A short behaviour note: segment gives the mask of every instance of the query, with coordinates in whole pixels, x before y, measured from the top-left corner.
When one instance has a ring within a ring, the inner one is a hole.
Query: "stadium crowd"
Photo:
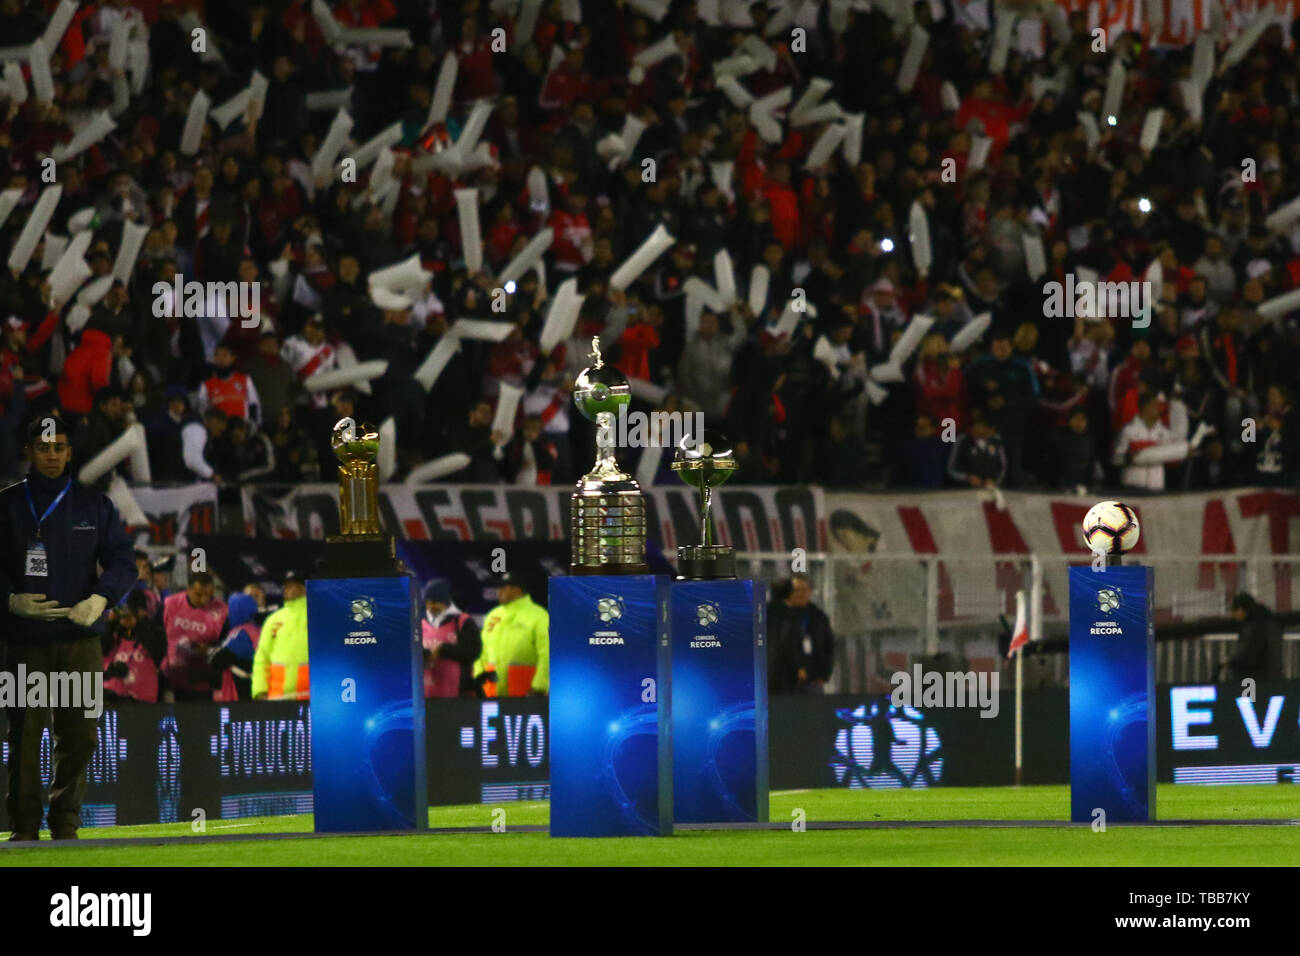
[[[569,483],[591,464],[592,427],[572,411],[567,392],[595,334],[617,368],[664,391],[656,410],[700,412],[735,442],[741,483],[814,483],[838,488],[943,486],[1209,488],[1238,484],[1295,487],[1300,466],[1300,309],[1261,317],[1259,305],[1300,285],[1300,229],[1265,225],[1291,199],[1300,146],[1300,28],[1270,27],[1241,60],[1209,78],[1200,120],[1184,98],[1193,50],[1114,30],[1100,53],[1085,8],[1069,12],[1067,41],[1046,30],[1039,50],[1014,42],[1000,71],[989,66],[995,26],[976,4],[918,1],[911,12],[930,38],[911,89],[899,91],[909,34],[869,5],[745,3],[751,27],[710,26],[703,3],[673,1],[660,22],[623,0],[543,1],[529,36],[517,35],[517,3],[347,0],[330,5],[337,25],[407,30],[410,48],[330,44],[305,0],[224,0],[83,3],[50,58],[54,97],[42,99],[29,65],[0,87],[0,161],[17,203],[0,228],[10,249],[48,181],[42,159],[104,110],[116,128],[56,169],[62,198],[28,264],[0,275],[0,474],[18,476],[25,423],[58,407],[74,428],[74,462],[84,463],[136,420],[145,425],[154,480],[289,483],[333,478],[329,428],[341,417],[396,422],[398,479],[422,462],[464,451],[470,463],[440,481]],[[797,19],[760,43],[769,52],[737,79],[755,98],[822,77],[845,114],[864,113],[858,163],[842,148],[813,168],[805,160],[826,126],[785,123],[770,143],[714,72],[786,6]],[[392,165],[396,203],[368,191],[372,165],[351,181],[310,171],[335,110],[309,107],[311,94],[341,89],[358,144],[399,123]],[[149,229],[135,267],[75,319],[76,300],[51,301],[52,238],[90,230],[89,281],[112,274],[126,222]],[[1147,327],[1133,315],[1050,316],[1043,283],[1094,274],[1103,282],[1141,281],[1161,264]],[[771,270],[766,302],[687,315],[687,279],[714,281],[714,256],[727,249],[742,287],[759,263]],[[175,276],[202,282],[259,282],[258,323],[184,312],[168,299]],[[493,103],[483,135],[493,161],[452,176],[421,166],[420,158],[454,143],[479,98]],[[501,342],[466,339],[428,391],[413,377],[424,358],[463,316],[509,324]],[[180,149],[192,100],[200,90],[220,105],[248,86],[258,70],[267,92],[225,125],[209,113],[193,156]],[[554,232],[542,277],[530,271],[494,313],[495,274],[542,229]],[[372,296],[367,276],[415,254],[434,277],[406,303]],[[573,277],[583,300],[573,336],[543,355],[539,333],[560,281]],[[2,0],[0,21],[8,45],[28,44],[43,32],[56,3]],[[473,186],[481,199],[483,269],[466,270],[454,190]],[[609,276],[661,224],[678,240],[623,292]],[[870,379],[915,315],[936,320],[895,381]],[[1099,113],[1112,62],[1128,68],[1120,111],[1091,146],[1078,112]],[[383,377],[338,390],[305,390],[309,375],[373,359],[388,361]],[[633,116],[646,126],[629,159],[611,164],[597,145]],[[447,122],[429,122],[441,62],[451,52],[459,64]],[[525,389],[513,431],[492,431],[501,385]],[[908,226],[916,201],[927,216],[932,262],[918,270]],[[1141,467],[1131,453],[1186,440],[1186,461]],[[670,34],[678,53],[642,70],[635,57]],[[1165,109],[1158,142],[1147,151],[1138,142],[1149,107]],[[1047,272],[1031,280],[1024,235],[1040,238]],[[963,349],[950,342],[985,311],[991,326]],[[780,319],[800,289],[809,307],[791,330]],[[191,10],[217,56],[196,52]],[[134,37],[124,58],[114,36]]]

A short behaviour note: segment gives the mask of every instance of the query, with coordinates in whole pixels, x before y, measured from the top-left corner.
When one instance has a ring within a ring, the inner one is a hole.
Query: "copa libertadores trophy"
[[[332,428],[331,447],[339,462],[338,479],[340,533],[326,538],[320,566],[311,572],[307,584],[308,648],[312,734],[313,800],[316,832],[423,830],[427,827],[427,795],[422,658],[414,581],[397,555],[394,537],[383,532],[378,504],[379,432],[373,427],[344,417]],[[300,689],[308,675],[299,673]]]
[[[646,502],[636,481],[620,467],[616,457],[616,414],[631,401],[630,383],[620,371],[602,362],[598,339],[593,339],[592,365],[581,372],[573,384],[576,410],[597,425],[597,458],[590,472],[579,480],[571,496],[571,574],[551,577],[548,586],[549,606],[551,835],[557,837],[671,835],[672,801],[668,576],[649,574],[646,539]]]
[[[583,370],[575,380],[573,396],[578,412],[597,424],[597,456],[593,469],[579,480],[571,497],[571,575],[647,574],[645,502],[636,479],[621,469],[616,457],[616,415],[630,402],[631,390],[627,378],[616,368],[604,365],[597,336],[592,343],[593,366]]]
[[[731,444],[722,436],[705,431],[701,436],[685,435],[677,445],[671,467],[681,480],[698,489],[702,527],[700,544],[680,546],[678,550],[678,580],[714,580],[735,578],[735,554],[732,548],[714,544],[711,510],[713,489],[727,481],[736,472],[737,464]]]

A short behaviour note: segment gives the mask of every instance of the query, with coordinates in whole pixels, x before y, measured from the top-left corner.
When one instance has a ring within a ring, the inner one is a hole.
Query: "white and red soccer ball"
[[[1129,552],[1137,545],[1140,535],[1140,525],[1135,511],[1129,506],[1119,501],[1110,500],[1097,503],[1085,515],[1082,525],[1085,542],[1094,553],[1111,554],[1123,554]]]

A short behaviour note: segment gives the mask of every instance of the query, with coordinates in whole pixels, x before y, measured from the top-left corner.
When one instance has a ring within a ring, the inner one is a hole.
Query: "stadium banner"
[[[886,696],[858,695],[797,696],[777,695],[770,698],[771,785],[774,790],[831,787],[886,789],[944,786],[997,786],[1014,784],[1014,691],[1003,690],[996,716],[984,719],[975,708],[895,707]],[[1300,680],[1258,684],[1253,700],[1238,695],[1238,689],[1211,684],[1155,686],[1156,778],[1159,783],[1206,784],[1248,783],[1300,785]],[[1061,785],[1070,779],[1068,689],[1032,688],[1024,690],[1024,784]],[[1062,820],[1070,810],[1063,801],[1060,810]]]
[[[673,808],[675,823],[767,822],[769,789],[767,678],[766,589],[763,583],[746,580],[716,580],[708,581],[674,581],[671,585],[672,748]]]
[[[937,577],[939,622],[961,620],[973,605],[987,605],[989,595],[997,595],[1000,612],[1014,616],[1016,591],[1028,586],[1027,560],[1031,553],[1045,560],[1044,620],[1064,621],[1068,608],[1065,562],[1084,564],[1092,559],[1079,530],[1084,513],[1102,497],[1010,492],[951,491],[908,495],[827,493],[825,500],[830,551],[834,555],[863,556],[859,578],[871,571],[871,556],[942,555]],[[1246,585],[1237,562],[1195,561],[1198,555],[1233,554],[1242,560],[1300,552],[1300,495],[1261,489],[1240,489],[1231,491],[1125,497],[1140,518],[1142,534],[1132,557],[1159,556],[1156,603],[1157,623],[1190,615],[1225,614],[1223,601]],[[1279,612],[1300,610],[1299,564],[1288,569],[1280,566],[1272,576],[1272,592],[1255,595]],[[890,596],[894,617],[920,620],[918,607],[907,608],[908,595],[896,589]]]
[[[82,808],[83,827],[188,822],[195,833],[210,832],[209,821],[312,812],[311,720],[307,702],[253,702],[229,704],[190,703],[170,705],[109,702],[97,724],[97,745],[87,772],[87,787]],[[9,747],[5,714],[0,710],[0,789],[5,789]],[[47,727],[41,739],[41,776],[48,782],[52,775],[51,738]],[[4,810],[0,807],[0,831],[7,827]]]
[[[186,485],[133,485],[131,491],[148,521],[148,526],[129,529],[136,547],[151,546],[163,546],[188,547],[190,536],[213,533],[217,527],[217,487],[210,482]]]
[[[217,821],[312,812],[311,716],[307,702],[256,702],[223,705],[110,703],[100,718],[82,815],[84,827],[187,822],[195,833],[221,831]],[[773,790],[1011,785],[1014,781],[1014,693],[1002,690],[997,717],[983,718],[975,708],[894,708],[887,697],[866,695],[772,696],[769,702],[770,779]],[[1211,685],[1156,685],[1157,778],[1160,783],[1300,783],[1300,680],[1257,685],[1254,701],[1239,697],[1237,689]],[[434,699],[425,701],[429,805],[542,801],[550,797],[550,715],[546,698]],[[1063,687],[1024,690],[1024,784],[1063,785],[1069,781],[1068,693]],[[6,788],[7,725],[0,709],[0,791]],[[52,774],[49,729],[40,746],[44,779]],[[9,825],[0,800],[0,832]],[[1062,798],[1060,820],[1070,809]]]
[[[396,537],[410,540],[473,541],[567,540],[571,486],[423,485],[381,484],[378,501],[385,530]],[[744,486],[715,492],[713,510],[717,543],[746,551],[821,550],[825,545],[822,489],[802,486]],[[338,533],[338,493],[334,484],[307,484],[277,490],[245,486],[242,490],[245,531],[263,537],[319,540]],[[670,553],[680,544],[698,543],[700,524],[697,495],[693,489],[668,485],[643,489],[647,512],[647,540]]]
[[[1157,691],[1160,780],[1184,784],[1300,784],[1300,681],[1262,683],[1255,686],[1253,698],[1244,696],[1240,687],[1213,684],[1160,686]]]
[[[557,577],[550,580],[551,837],[578,837],[672,835],[673,791],[669,624],[669,577],[634,574]]]
[[[1157,817],[1154,700],[1155,649],[1153,612],[1154,574],[1150,567],[1118,566],[1069,568],[1070,607],[1069,661],[1071,821],[1076,823],[1147,822]]]
[[[426,701],[426,730],[429,800],[431,805],[486,804],[520,801],[532,802],[550,799],[550,711],[547,697],[477,699],[433,699]]]

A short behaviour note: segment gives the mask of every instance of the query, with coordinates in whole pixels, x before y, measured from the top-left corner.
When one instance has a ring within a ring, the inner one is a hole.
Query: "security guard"
[[[306,587],[304,579],[297,572],[288,571],[283,582],[283,606],[268,617],[263,625],[253,664],[252,693],[254,699],[309,699],[308,641]]]
[[[532,601],[520,575],[508,574],[501,579],[498,591],[499,605],[485,617],[483,632],[483,654],[475,668],[476,675],[494,669],[497,676],[497,696],[547,695],[549,688],[549,616],[547,611]]]
[[[47,416],[34,420],[27,430],[26,452],[32,466],[25,480],[0,491],[0,638],[6,651],[5,666],[15,687],[20,664],[28,674],[82,673],[81,686],[104,670],[101,643],[106,608],[117,605],[137,579],[133,549],[116,508],[105,494],[73,481],[70,468],[71,453],[67,426],[57,418]],[[92,706],[83,690],[83,701],[54,706],[22,706],[30,701],[22,697],[7,712],[9,740],[7,811],[13,840],[37,840],[42,815],[40,759],[41,738],[47,723],[52,723],[53,767],[48,818],[52,839],[76,839],[87,768],[96,746],[96,716],[84,715]],[[55,683],[46,677],[47,689]]]

